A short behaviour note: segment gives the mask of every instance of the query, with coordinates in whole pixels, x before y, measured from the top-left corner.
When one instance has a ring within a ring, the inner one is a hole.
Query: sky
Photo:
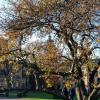
[[[5,1],[7,0],[0,0],[0,11],[2,9],[5,4]],[[3,33],[0,29],[0,37]]]
[[[5,0],[0,0],[0,9],[2,7],[5,2]]]
[[[93,55],[97,58],[100,58],[100,50],[98,49],[99,50],[95,50],[94,53],[96,55]],[[0,0],[0,9],[5,5],[7,0]],[[38,40],[35,38],[36,37],[30,39],[31,42],[33,39]],[[0,35],[2,35],[2,31],[0,31]]]

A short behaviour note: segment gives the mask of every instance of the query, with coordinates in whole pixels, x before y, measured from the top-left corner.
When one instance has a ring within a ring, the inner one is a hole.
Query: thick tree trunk
[[[81,82],[79,78],[75,84],[75,90],[77,97],[78,100],[83,100],[83,95],[84,97],[83,92],[81,87],[81,83],[79,82]]]
[[[79,87],[76,87],[75,92],[76,90],[77,99],[79,100],[83,100],[82,97],[81,92]]]

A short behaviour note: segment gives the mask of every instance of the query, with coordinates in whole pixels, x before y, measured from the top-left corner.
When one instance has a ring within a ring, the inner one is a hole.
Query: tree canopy
[[[8,7],[3,9],[3,13],[5,17],[1,15],[2,19],[1,17],[0,25],[2,30],[6,32],[6,34],[9,38],[8,41],[13,44],[9,47],[8,51],[9,53],[13,51],[19,50],[16,55],[19,59],[25,58],[24,55],[27,55],[25,50],[22,49],[22,46],[25,45],[27,38],[33,34],[40,33],[38,34],[43,34],[44,36],[50,34],[50,35],[54,34],[56,36],[52,39],[59,41],[60,44],[66,46],[67,50],[63,50],[64,55],[60,55],[68,60],[65,61],[72,61],[69,73],[73,73],[77,75],[75,77],[76,79],[82,77],[81,68],[82,65],[86,64],[88,65],[93,56],[93,51],[96,49],[100,49],[100,42],[99,44],[100,36],[100,26],[99,19],[100,15],[99,4],[99,0],[49,0],[8,0]],[[47,47],[48,51],[47,53],[46,51],[44,56],[53,56],[49,55],[50,51],[50,47],[48,43]],[[56,57],[56,53],[52,53],[54,57]],[[67,51],[67,53],[64,52]]]

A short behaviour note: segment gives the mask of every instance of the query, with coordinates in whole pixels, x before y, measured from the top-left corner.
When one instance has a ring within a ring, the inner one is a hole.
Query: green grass
[[[25,95],[27,96],[25,96],[20,99],[17,100],[64,100],[55,95],[45,92],[36,91],[34,92],[30,91]],[[9,93],[9,97],[7,98],[17,98],[18,91],[10,91]]]
[[[54,95],[48,93],[42,92],[28,92],[27,95],[28,98],[35,98],[33,97],[38,98],[46,98],[44,99],[52,98],[50,99],[54,98]]]
[[[39,91],[35,92],[28,92],[26,98],[37,98],[37,100],[40,98],[42,98],[39,100],[45,100],[43,99],[48,100],[55,100],[56,98],[56,100],[60,99],[61,100],[61,98],[59,98],[59,97],[49,93],[44,92],[40,92]],[[36,99],[32,99],[30,100],[34,100]]]
[[[20,100],[63,100],[61,99],[47,99],[35,98],[24,98]]]

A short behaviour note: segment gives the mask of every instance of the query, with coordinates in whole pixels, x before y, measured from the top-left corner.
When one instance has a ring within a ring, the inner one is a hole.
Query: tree
[[[98,34],[99,30],[98,26],[96,26],[94,22],[98,15],[97,11],[98,9],[98,0],[97,1],[95,0],[71,0],[65,3],[60,0],[41,0],[37,2],[36,2],[33,0],[21,0],[21,2],[16,0],[14,1],[10,1],[11,5],[10,9],[7,14],[8,16],[8,18],[4,18],[6,19],[0,22],[2,23],[1,25],[4,30],[9,31],[13,33],[17,32],[19,33],[18,37],[23,37],[23,36],[27,37],[27,35],[34,33],[34,31],[40,30],[40,34],[43,28],[45,33],[50,33],[51,35],[53,31],[58,38],[62,38],[69,50],[70,56],[70,58],[66,56],[68,59],[72,60],[72,65],[71,70],[70,72],[75,74],[75,78],[78,80],[80,80],[82,78],[82,74],[80,78],[80,74],[81,66],[89,60],[92,53],[95,49],[100,48],[100,44],[97,41],[100,35]],[[10,12],[11,10],[12,8],[12,12]],[[24,6],[21,5],[23,4]]]

